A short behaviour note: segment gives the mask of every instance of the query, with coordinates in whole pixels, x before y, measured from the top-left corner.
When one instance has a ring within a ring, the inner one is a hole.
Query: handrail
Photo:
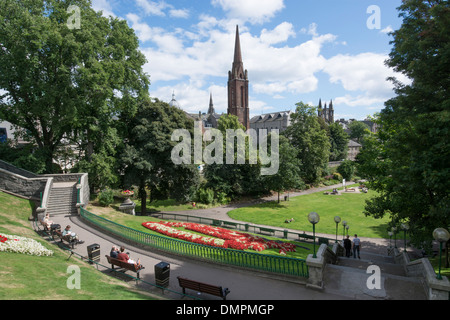
[[[179,240],[151,234],[139,231],[116,223],[91,213],[80,207],[80,216],[89,222],[102,229],[112,234],[126,239],[147,247],[170,253],[220,264],[232,265],[238,267],[248,269],[259,270],[271,273],[275,273],[292,276],[308,278],[309,275],[306,260],[275,256],[229,249],[219,248],[195,243],[191,243]]]

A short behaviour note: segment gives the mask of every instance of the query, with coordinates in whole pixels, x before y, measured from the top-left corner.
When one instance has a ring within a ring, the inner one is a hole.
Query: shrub
[[[114,191],[110,189],[106,189],[99,193],[98,199],[100,204],[100,205],[106,207],[113,203],[114,201]]]
[[[354,162],[349,160],[346,160],[342,162],[342,164],[338,167],[337,171],[341,174],[344,179],[349,180],[351,179],[355,171],[355,166]]]
[[[213,203],[214,199],[214,191],[211,189],[200,188],[197,192],[196,197],[197,202],[203,203],[205,204],[209,204]]]

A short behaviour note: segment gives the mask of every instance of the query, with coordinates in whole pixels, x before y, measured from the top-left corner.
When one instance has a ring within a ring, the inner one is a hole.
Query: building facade
[[[333,103],[331,100],[329,105],[328,108],[326,102],[323,108],[321,98],[319,101],[318,112],[318,116],[324,120],[327,124],[331,124],[335,122],[334,119],[334,110]]]
[[[284,132],[291,123],[291,119],[292,111],[285,111],[281,112],[276,112],[267,114],[263,114],[258,116],[253,117],[250,121],[250,125],[251,129],[254,129],[258,133],[260,129],[267,129],[268,133],[272,130],[279,130],[279,134],[280,133]]]

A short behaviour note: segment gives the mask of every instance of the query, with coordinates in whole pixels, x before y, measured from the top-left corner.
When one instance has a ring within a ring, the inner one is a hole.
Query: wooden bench
[[[137,275],[137,279],[140,279],[140,271],[144,268],[141,266],[138,267],[136,264],[131,264],[124,261],[119,260],[115,258],[113,258],[107,255],[105,255],[105,256],[110,264],[111,264],[111,269],[115,270],[114,269],[115,265],[116,266],[122,269],[126,269],[125,270],[124,272],[129,271],[135,272]]]
[[[313,240],[314,238],[314,236],[306,234],[307,233],[302,233],[304,234],[298,234],[299,239],[302,240],[300,239],[307,240]]]
[[[356,192],[355,188],[348,188],[344,191],[349,192]]]
[[[54,229],[52,232],[53,237],[54,235],[58,236],[61,240],[61,242],[65,241],[66,242],[70,245],[71,245],[72,249],[74,249],[74,245],[78,242],[77,241],[76,239],[69,236],[70,235],[63,236],[61,230],[59,229]]]
[[[44,230],[44,231],[49,232],[50,230],[50,228],[49,228],[47,223],[42,220],[39,220],[40,224],[43,226]]]
[[[275,231],[273,229],[265,228],[261,228],[260,226],[259,231],[260,232],[258,233],[263,234],[274,236],[275,235]]]
[[[186,294],[186,289],[189,289],[194,290],[198,292],[206,293],[212,295],[220,297],[224,300],[226,300],[226,297],[230,292],[228,288],[223,289],[221,286],[216,286],[203,283],[196,281],[195,281],[180,277],[178,277],[177,276],[180,287],[183,288],[183,294]]]
[[[223,225],[226,229],[227,228],[237,229],[238,226],[237,223],[235,223],[227,221],[223,221]]]

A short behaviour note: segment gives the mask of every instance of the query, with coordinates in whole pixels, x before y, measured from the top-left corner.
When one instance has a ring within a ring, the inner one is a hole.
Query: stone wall
[[[408,277],[418,277],[423,278],[423,283],[428,296],[429,300],[450,300],[450,283],[447,277],[443,276],[442,279],[438,279],[435,271],[430,262],[428,258],[417,259],[419,260],[410,261],[408,254],[404,252],[398,252],[398,250],[394,248],[395,259],[396,263],[402,264],[405,268],[406,273]]]
[[[44,193],[45,188],[49,178],[27,178],[17,174],[12,173],[3,169],[0,169],[0,189],[8,191],[12,193],[20,195],[27,198],[40,199],[41,193]]]
[[[342,255],[343,251],[343,247],[339,243],[335,243],[331,250],[326,244],[322,244],[319,248],[316,254],[317,258],[314,258],[312,254],[308,255],[306,262],[308,267],[309,275],[308,282],[306,286],[310,288],[318,289],[322,290],[323,288],[324,270],[327,264],[336,264],[339,255]]]

